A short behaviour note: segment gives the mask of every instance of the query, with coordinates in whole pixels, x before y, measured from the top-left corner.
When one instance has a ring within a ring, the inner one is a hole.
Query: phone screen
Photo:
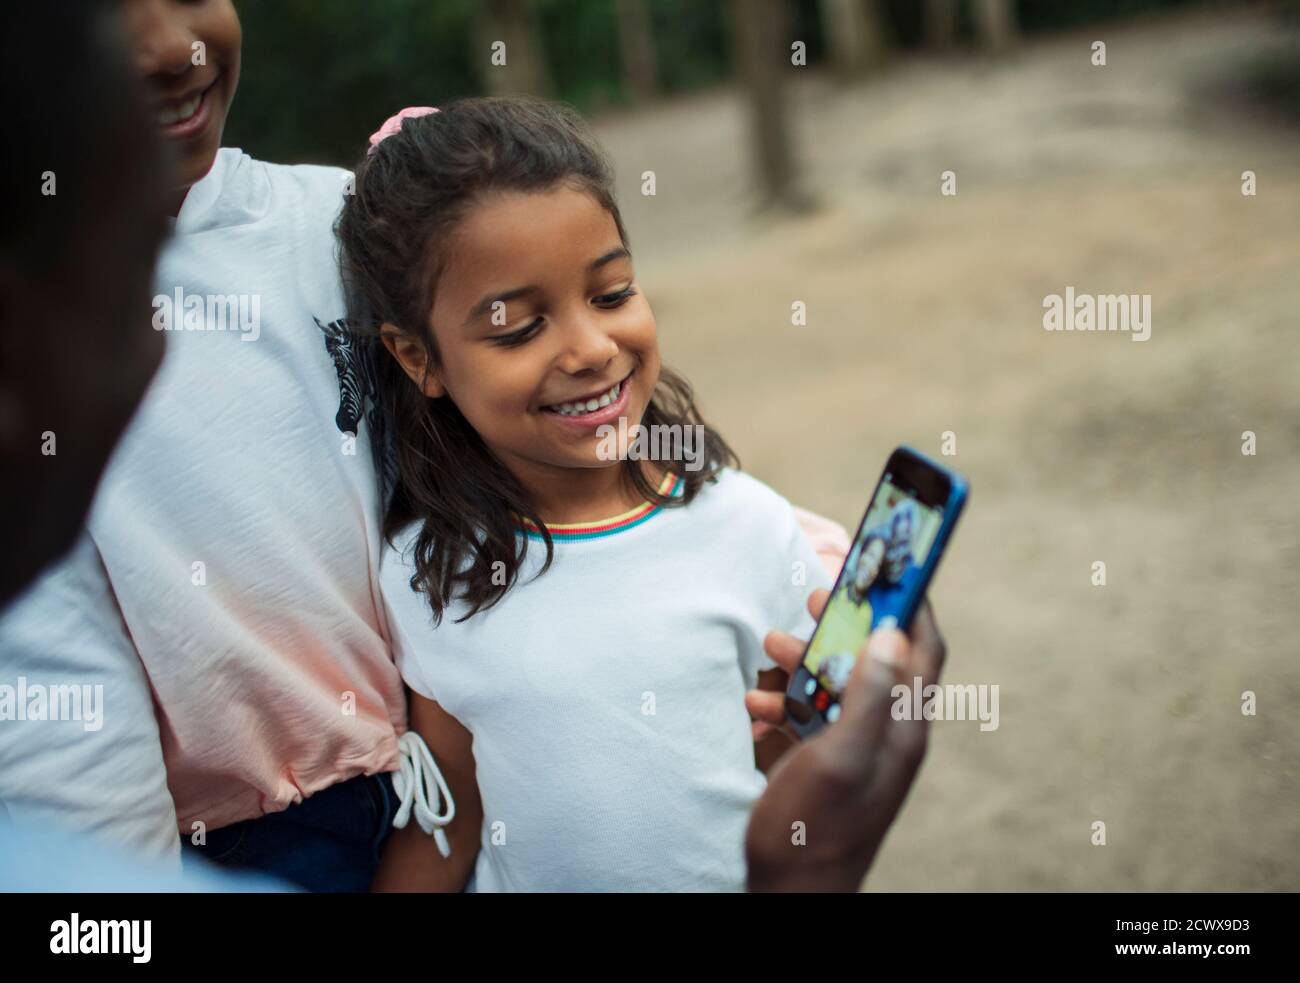
[[[846,685],[860,649],[869,632],[890,618],[900,625],[923,585],[924,568],[944,519],[943,509],[925,504],[894,481],[894,477],[888,470],[883,476],[849,552],[846,562],[807,650],[801,670],[792,683],[803,690],[796,695],[832,722],[838,714],[837,700]]]

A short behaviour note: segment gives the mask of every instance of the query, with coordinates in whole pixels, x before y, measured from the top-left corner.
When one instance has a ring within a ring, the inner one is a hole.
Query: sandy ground
[[[1278,45],[1278,25],[1259,11],[1225,19],[1202,15],[1099,28],[1031,44],[1004,60],[900,61],[876,79],[847,89],[810,75],[792,93],[804,171],[823,208],[807,218],[774,220],[753,214],[739,103],[725,90],[599,123],[618,166],[626,216],[667,359],[695,382],[706,413],[739,451],[746,468],[799,503],[854,524],[889,448],[904,441],[937,456],[943,431],[957,434],[956,467],[972,479],[973,501],[931,594],[951,652],[945,681],[1000,686],[1000,729],[986,734],[971,722],[936,723],[928,762],[868,881],[877,890],[1300,890],[1300,616],[1300,540],[1294,502],[1300,446],[1300,140],[1291,124],[1223,96],[1246,63]],[[1043,298],[1070,285],[1080,292],[1151,294],[1153,337],[1044,332]],[[1092,40],[1108,42],[1108,66],[1089,65]],[[956,171],[958,195],[939,195],[939,173]],[[639,196],[639,174],[656,171],[657,196]],[[1240,173],[1257,172],[1259,195],[1242,197]],[[807,303],[808,326],[790,326],[792,301]],[[1242,431],[1257,433],[1258,454],[1241,455]],[[1093,561],[1107,563],[1107,586],[1090,584]],[[1258,715],[1241,714],[1244,690],[1256,693]],[[1090,844],[1093,822],[1106,823],[1107,845]]]

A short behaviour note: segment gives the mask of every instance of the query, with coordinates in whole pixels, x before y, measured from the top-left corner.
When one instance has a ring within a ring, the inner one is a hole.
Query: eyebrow
[[[504,303],[532,293],[538,292],[540,288],[535,285],[527,285],[484,297],[471,311],[463,325],[467,327],[492,310],[493,306],[499,302]],[[616,260],[631,257],[629,250],[622,245],[607,252],[593,261],[588,267],[589,271],[595,271]]]

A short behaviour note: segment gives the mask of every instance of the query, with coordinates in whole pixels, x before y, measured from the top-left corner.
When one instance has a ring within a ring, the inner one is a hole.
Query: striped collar
[[[615,517],[583,523],[544,524],[554,542],[571,542],[602,538],[626,531],[643,523],[662,510],[662,506],[648,501],[641,505]],[[679,476],[668,472],[658,487],[658,494],[676,498],[683,492],[683,484]],[[530,539],[543,540],[542,533],[537,525],[525,519],[523,523],[523,530]]]

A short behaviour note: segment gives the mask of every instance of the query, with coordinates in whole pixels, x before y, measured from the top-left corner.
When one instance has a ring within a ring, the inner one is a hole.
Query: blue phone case
[[[969,484],[963,476],[946,468],[912,448],[906,445],[898,447],[890,457],[891,462],[899,455],[909,456],[922,466],[946,476],[948,487],[948,496],[942,507],[942,520],[919,574],[904,597],[897,620],[899,628],[905,631],[909,628],[944,553],[953,530],[969,496]],[[808,705],[797,691],[812,677],[802,664],[792,677],[786,695],[787,715],[792,728],[803,737],[811,736],[827,724],[821,712]],[[855,543],[862,534],[862,529],[880,487],[879,479],[854,536]],[[840,591],[848,562],[847,557],[832,589],[832,598]],[[888,622],[883,618],[878,628]],[[882,477],[889,469],[888,462]]]
[[[922,569],[917,588],[911,592],[905,600],[904,611],[899,626],[904,632],[908,629],[923,598],[969,495],[969,484],[963,476],[946,468],[910,447],[903,444],[899,450],[911,455],[932,469],[945,475],[949,483],[949,497],[943,508],[943,519]]]

